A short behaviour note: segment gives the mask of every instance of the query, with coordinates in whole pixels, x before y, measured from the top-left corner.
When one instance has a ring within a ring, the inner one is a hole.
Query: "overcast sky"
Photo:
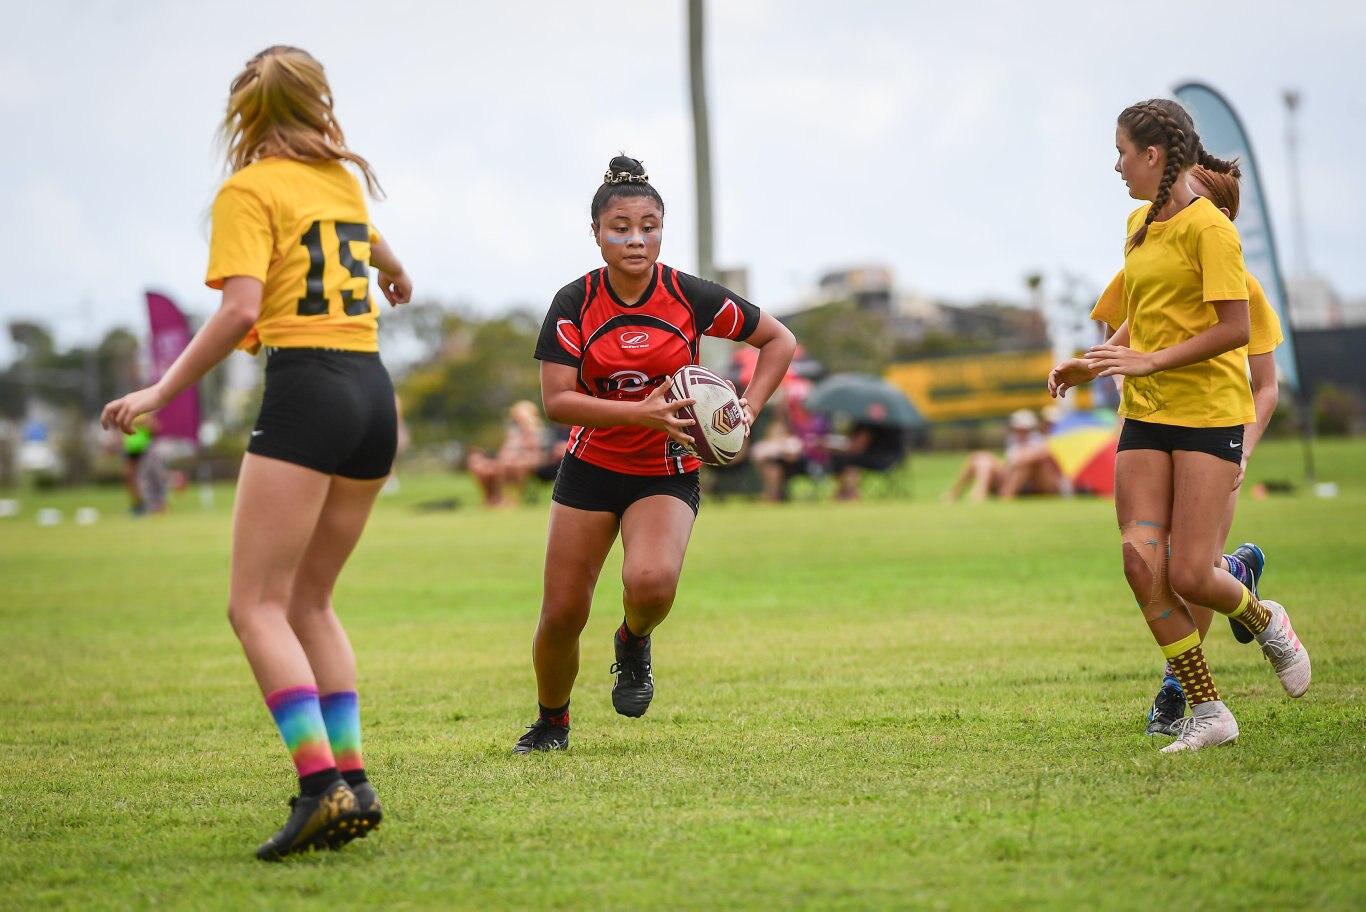
[[[144,288],[161,288],[201,315],[218,303],[202,282],[207,254],[207,209],[224,172],[213,141],[231,80],[248,57],[271,43],[297,44],[325,63],[350,146],[371,159],[389,195],[371,214],[408,267],[420,298],[471,304],[489,312],[522,305],[541,311],[557,288],[601,262],[589,236],[587,206],[610,156],[621,149],[645,161],[668,206],[663,259],[688,272],[696,267],[685,0],[460,2],[238,0],[226,3],[0,0],[1,246],[10,253],[10,280],[0,285],[0,317],[48,320],[64,345],[92,340],[113,324],[145,329]],[[1098,287],[1121,265],[1124,218],[1133,205],[1113,168],[1113,121],[1122,107],[1192,79],[1207,81],[1232,101],[1252,136],[1285,266],[1295,264],[1282,89],[1301,91],[1301,183],[1309,265],[1349,298],[1366,293],[1366,3],[1317,0],[1183,6],[1041,0],[1029,3],[711,0],[707,33],[718,264],[748,268],[750,295],[761,306],[787,311],[824,271],[863,262],[889,265],[899,286],[960,303],[983,297],[1023,298],[1023,275],[1069,271]]]

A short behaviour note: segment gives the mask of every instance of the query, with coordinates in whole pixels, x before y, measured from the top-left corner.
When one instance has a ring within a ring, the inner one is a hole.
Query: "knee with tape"
[[[1169,533],[1165,526],[1150,522],[1132,521],[1121,524],[1123,559],[1126,578],[1146,620],[1150,622],[1165,617],[1177,603],[1168,581],[1169,551]]]

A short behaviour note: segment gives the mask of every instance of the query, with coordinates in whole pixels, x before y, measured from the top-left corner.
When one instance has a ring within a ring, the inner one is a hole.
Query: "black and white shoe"
[[[641,717],[647,710],[654,695],[654,681],[651,671],[651,640],[649,636],[640,639],[630,636],[625,639],[619,634],[614,634],[614,642],[616,661],[609,670],[616,676],[612,691],[612,702],[617,713],[630,717]]]
[[[547,718],[539,718],[536,722],[529,726],[527,731],[513,747],[514,754],[530,754],[537,751],[560,751],[567,750],[569,746],[569,726],[554,725]]]
[[[1151,735],[1178,736],[1182,730],[1182,722],[1186,714],[1187,703],[1183,690],[1167,682],[1159,690],[1150,709],[1149,722],[1145,733]]]

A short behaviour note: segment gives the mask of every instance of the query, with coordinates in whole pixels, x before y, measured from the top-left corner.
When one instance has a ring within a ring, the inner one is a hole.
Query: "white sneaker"
[[[1165,753],[1184,751],[1193,751],[1234,742],[1238,738],[1239,731],[1236,719],[1221,701],[1209,701],[1192,707],[1192,716],[1185,720],[1184,730],[1175,741],[1160,750]]]
[[[1267,600],[1261,602],[1271,613],[1271,620],[1264,632],[1256,635],[1263,653],[1273,666],[1286,692],[1292,697],[1298,698],[1308,690],[1311,678],[1311,667],[1309,655],[1294,632],[1286,609],[1278,602]]]

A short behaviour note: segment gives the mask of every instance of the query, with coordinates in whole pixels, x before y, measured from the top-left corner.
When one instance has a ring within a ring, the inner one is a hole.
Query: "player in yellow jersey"
[[[334,583],[357,541],[392,465],[397,437],[394,390],[378,354],[376,308],[370,292],[371,265],[378,267],[380,289],[394,306],[410,300],[412,283],[395,255],[370,224],[364,193],[345,162],[359,169],[373,195],[379,188],[367,160],[347,149],[321,64],[302,50],[277,45],[255,56],[233,81],[222,131],[231,173],[215,199],[207,285],[222,290],[222,303],[159,382],[106,405],[101,422],[129,431],[137,415],[162,407],[237,347],[267,349],[266,382],[261,411],[241,466],[234,515],[229,617],[294,763],[301,787],[286,825],[257,849],[257,857],[267,861],[316,847],[335,848],[379,824],[382,809],[363,768],[354,653],[330,603]]]
[[[1246,350],[1256,421],[1245,426],[1240,469],[1229,496],[1218,541],[1226,543],[1237,506],[1238,492],[1249,459],[1275,411],[1278,400],[1277,378],[1273,352],[1283,339],[1280,321],[1256,278],[1249,274],[1250,339]],[[1176,735],[1181,731],[1187,705],[1184,692],[1169,663],[1149,713],[1147,734]],[[1211,201],[1229,220],[1236,220],[1240,202],[1238,173],[1219,173],[1198,165],[1190,170],[1188,181],[1192,192]],[[1122,270],[1110,283],[1092,311],[1091,318],[1106,323],[1114,333],[1110,340],[1123,345],[1128,338],[1126,306],[1123,293],[1124,277]],[[1214,564],[1234,575],[1257,596],[1266,558],[1259,546],[1246,541],[1230,554],[1221,554]],[[1058,366],[1050,377],[1050,391],[1063,396],[1069,386],[1064,377],[1085,381],[1094,375],[1087,359],[1073,359]],[[1188,605],[1203,640],[1212,624],[1213,612],[1204,606]],[[1236,619],[1228,619],[1239,642],[1252,642],[1254,635]]]
[[[1113,339],[1088,351],[1089,376],[1125,376],[1120,414],[1124,419],[1116,465],[1116,500],[1125,575],[1153,635],[1192,707],[1192,722],[1163,752],[1196,750],[1233,741],[1239,734],[1236,720],[1220,698],[1203,655],[1200,632],[1187,604],[1206,605],[1251,629],[1291,697],[1303,695],[1310,683],[1310,660],[1280,603],[1262,602],[1232,574],[1213,566],[1228,498],[1240,474],[1245,425],[1256,421],[1244,352],[1250,336],[1247,282],[1237,230],[1213,204],[1193,193],[1187,172],[1197,164],[1217,173],[1231,173],[1237,165],[1214,158],[1203,147],[1187,112],[1175,101],[1160,99],[1129,106],[1117,118],[1117,168],[1134,198],[1152,201],[1130,215],[1123,278],[1128,338]]]

